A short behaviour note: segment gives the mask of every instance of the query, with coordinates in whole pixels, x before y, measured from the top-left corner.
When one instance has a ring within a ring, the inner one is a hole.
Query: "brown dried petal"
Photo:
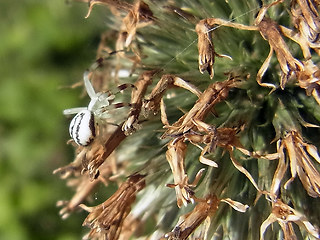
[[[285,146],[281,145],[281,141],[280,139],[277,143],[277,151],[279,155],[279,160],[277,168],[274,174],[274,175],[271,186],[271,192],[272,196],[277,196],[281,183],[288,166],[286,163],[285,158],[284,147]]]
[[[319,76],[320,71],[318,67],[311,61],[313,60],[308,60],[304,62],[303,63],[304,67],[303,70],[302,70],[297,73],[297,77],[298,81],[300,87],[305,89],[308,96],[313,95],[316,101],[320,104],[318,93],[320,86],[320,74]]]
[[[221,202],[224,202],[228,204],[234,209],[237,211],[242,212],[246,212],[246,210],[250,207],[247,205],[245,205],[239,202],[233,200],[229,198],[225,198],[227,199],[221,199]]]
[[[111,11],[112,11],[114,15],[119,15],[118,10],[122,10],[129,11],[127,10],[131,9],[131,5],[128,3],[124,1],[118,0],[89,0],[89,9],[87,14],[85,18],[87,18],[89,17],[91,12],[94,5],[99,4],[105,5],[109,6]]]
[[[299,4],[302,14],[303,17],[307,23],[310,29],[311,29],[317,34],[319,34],[320,26],[320,22],[319,15],[317,10],[317,6],[315,4],[312,0],[297,0],[298,5]]]

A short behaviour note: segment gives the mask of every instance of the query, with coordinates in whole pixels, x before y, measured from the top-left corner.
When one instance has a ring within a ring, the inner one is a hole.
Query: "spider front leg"
[[[76,114],[84,110],[87,110],[87,107],[79,107],[75,108],[72,108],[63,110],[63,114],[66,115],[71,115]]]
[[[84,83],[86,91],[91,100],[88,107],[81,107],[66,109],[63,112],[64,115],[70,115],[80,113],[81,111],[91,109],[90,104],[93,105],[101,95],[97,95],[89,79],[89,71],[85,71],[83,75]]]
[[[120,85],[117,87],[118,91],[114,93],[110,91],[100,92],[96,93],[93,87],[89,78],[89,71],[84,72],[84,82],[86,90],[91,100],[88,106],[88,110],[93,111],[93,112],[101,108],[104,108],[110,105],[113,101],[118,93],[123,93],[121,92],[129,87],[134,88],[136,87],[133,84],[127,83]]]
[[[102,119],[109,118],[109,115],[110,111],[121,108],[126,107],[130,107],[134,106],[134,104],[121,102],[117,102],[119,103],[113,103],[106,106],[104,106],[95,111],[95,115],[100,116],[98,117]]]
[[[95,99],[97,96],[97,94],[94,89],[89,78],[90,71],[86,70],[83,75],[84,83],[86,91],[88,94],[91,100]]]
[[[109,91],[102,93],[96,93],[97,97],[90,102],[88,108],[90,110],[98,117],[103,119],[104,118],[109,118],[108,112],[115,109],[121,108],[127,106],[131,107],[133,105],[129,103],[118,102],[120,103],[113,103],[115,99],[117,94],[122,93],[122,91],[130,87],[135,88],[134,84],[126,83],[121,85],[117,86],[118,91],[114,93],[113,93]]]

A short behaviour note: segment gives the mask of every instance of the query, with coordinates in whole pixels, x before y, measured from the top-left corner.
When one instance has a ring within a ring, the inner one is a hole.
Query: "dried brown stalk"
[[[99,167],[106,161],[108,157],[119,145],[126,137],[125,133],[122,130],[122,123],[121,125],[116,128],[116,129],[106,141],[103,145],[96,145],[92,144],[92,148],[87,152],[85,157],[83,160],[83,171],[88,171],[89,174],[92,179],[97,177],[99,174]]]
[[[237,86],[239,83],[239,79],[233,78],[222,82],[217,82],[210,84],[206,90],[199,96],[199,98],[189,112],[185,114],[177,121],[174,124],[166,126],[167,130],[163,135],[163,137],[170,136],[180,135],[187,132],[195,127],[195,125],[192,119],[195,120],[204,121],[205,117],[212,111],[214,106],[218,103],[221,102],[227,98],[230,88]]]
[[[148,86],[152,83],[152,80],[154,76],[158,70],[150,70],[152,71],[147,71],[142,73],[139,78],[135,84],[136,88],[132,90],[131,96],[131,100],[130,102],[132,106],[128,115],[128,117],[124,124],[122,126],[122,130],[127,134],[129,134],[133,132],[138,126],[138,121],[140,114],[144,97]]]

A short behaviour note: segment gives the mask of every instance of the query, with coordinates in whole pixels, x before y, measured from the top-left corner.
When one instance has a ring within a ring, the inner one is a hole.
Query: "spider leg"
[[[91,112],[94,109],[98,109],[104,106],[109,106],[115,98],[115,94],[114,96],[110,91],[105,91],[107,92],[100,92],[96,93],[96,94],[91,100],[89,103],[88,108]]]
[[[131,88],[136,89],[136,86],[133,84],[129,83],[125,83],[123,84],[122,84],[118,86],[117,87],[118,91],[113,94],[115,95],[119,93],[122,93],[122,91],[130,87]]]
[[[133,84],[125,83],[127,84],[123,84],[117,87],[118,89],[118,91],[114,93],[111,91],[107,90],[103,92],[100,92],[96,93],[94,97],[92,97],[88,107],[89,111],[91,109],[97,108],[95,109],[108,109],[112,104],[112,103],[116,97],[116,94],[122,93],[122,91],[129,87],[136,88]],[[125,106],[132,106],[126,104],[122,106],[121,104],[119,105],[118,103],[118,106],[113,107],[115,108],[119,108]]]
[[[101,107],[101,113],[111,110],[120,108],[128,106],[129,107],[135,106],[133,105],[135,104],[125,103],[120,102],[118,103],[110,104],[110,105],[103,107]]]
[[[85,71],[83,76],[84,80],[84,84],[87,92],[90,98],[92,99],[96,98],[97,95],[90,81],[89,76],[90,72],[88,70],[86,71]]]
[[[66,115],[70,115],[79,113],[79,112],[88,109],[85,107],[79,107],[75,108],[72,108],[63,110],[63,114]]]
[[[120,103],[116,103],[103,106],[95,110],[94,109],[94,114],[97,115],[102,115],[108,113],[108,112],[119,108],[126,107],[132,107],[136,105],[134,104],[126,103],[118,102]],[[104,118],[103,116],[102,118]]]

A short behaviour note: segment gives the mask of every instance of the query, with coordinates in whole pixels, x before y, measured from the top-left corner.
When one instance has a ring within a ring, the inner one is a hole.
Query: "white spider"
[[[72,120],[69,127],[69,131],[70,135],[77,144],[82,146],[86,146],[90,144],[96,136],[95,125],[95,117],[102,117],[102,113],[105,111],[108,106],[110,106],[115,97],[115,95],[108,93],[100,92],[96,93],[89,79],[89,71],[86,71],[83,76],[84,80],[84,84],[87,92],[91,100],[90,101],[88,107],[82,107],[67,109],[63,111],[63,114],[66,115],[76,114]],[[122,107],[121,103],[120,105],[115,107]]]

